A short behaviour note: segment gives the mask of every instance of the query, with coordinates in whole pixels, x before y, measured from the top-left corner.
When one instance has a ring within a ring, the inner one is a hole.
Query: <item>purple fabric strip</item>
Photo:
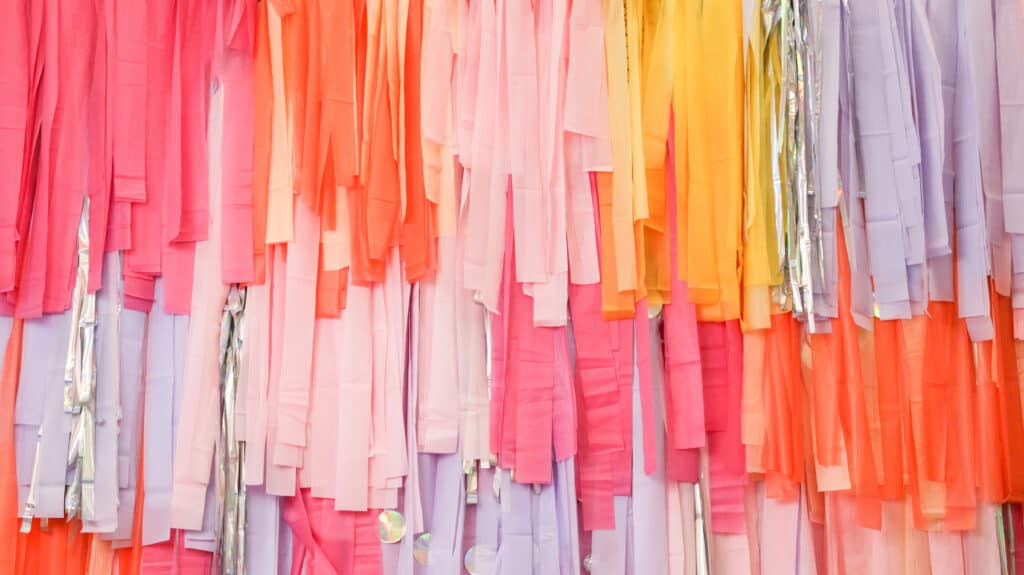
[[[935,62],[941,88],[942,107],[941,114],[943,128],[940,141],[934,143],[940,147],[942,160],[941,173],[941,185],[943,194],[944,214],[947,224],[947,232],[951,246],[956,225],[953,219],[954,195],[954,164],[953,151],[955,130],[954,117],[956,46],[955,38],[942,22],[939,3],[934,0],[930,0],[926,5],[926,11],[924,15],[928,22],[931,45],[936,57]],[[954,301],[956,288],[953,275],[954,258],[952,253],[929,260],[930,298],[937,301]],[[942,0],[945,5],[956,7],[947,0]],[[938,18],[931,20],[929,12]]]
[[[91,520],[83,520],[82,532],[111,533],[118,527],[118,501],[121,467],[118,455],[118,430],[120,414],[121,357],[126,351],[121,350],[120,324],[121,306],[119,253],[109,251],[104,258],[103,273],[103,285],[107,287],[96,294],[97,320],[95,335],[96,386],[95,405],[95,517]]]
[[[819,112],[816,129],[816,142],[818,165],[815,171],[816,188],[821,193],[821,246],[824,265],[824,282],[815,274],[811,275],[814,286],[814,307],[816,314],[833,318],[838,314],[838,296],[837,237],[835,229],[835,217],[839,199],[839,123],[840,49],[840,11],[839,0],[824,0],[820,19],[812,16],[807,24],[817,29],[815,34],[821,50],[818,77],[820,83]],[[827,330],[832,322],[823,322]]]
[[[890,4],[884,0],[862,0],[849,5],[851,32],[849,39],[851,48],[856,135],[863,167],[864,205],[868,245],[871,256],[869,263],[879,310],[884,319],[910,318],[910,295],[906,265],[916,259],[909,242],[904,237],[908,224],[901,209],[911,192],[906,189],[909,165],[900,81],[906,76],[900,68],[894,44],[895,39]]]
[[[862,206],[864,192],[861,184],[860,163],[857,153],[855,121],[856,115],[853,105],[853,89],[852,51],[849,43],[850,28],[850,18],[847,10],[842,10],[840,16],[840,29],[841,39],[839,104],[840,118],[839,127],[840,173],[846,192],[842,199],[845,205],[844,216],[845,246],[851,269],[851,312],[857,325],[863,329],[871,330],[873,326],[873,300],[867,244],[867,233]]]
[[[119,494],[117,529],[110,535],[114,540],[129,543],[133,524],[140,452],[142,395],[142,363],[146,326],[146,314],[137,310],[122,309],[120,316],[119,340],[120,344],[120,372],[119,389],[121,414],[117,441]]]
[[[146,355],[144,437],[144,472],[145,490],[142,539],[144,546],[170,540],[170,507],[173,467],[174,439],[180,407],[183,361],[188,328],[188,317],[167,314],[164,310],[163,281],[157,280],[155,290],[154,304],[150,313]]]
[[[1005,227],[1011,238],[1012,266],[1012,302],[1015,310],[1024,309],[1024,162],[1019,161],[1024,155],[1024,64],[1020,57],[1024,50],[1024,6],[1013,0],[995,0],[996,18],[996,49],[999,86],[1002,175]],[[1024,322],[1020,321],[1020,311],[1015,311],[1015,337],[1024,340]]]
[[[1000,146],[1000,134],[999,95],[997,83],[995,34],[995,25],[992,0],[982,1],[964,0],[958,20],[966,29],[966,43],[960,40],[969,54],[974,96],[974,106],[971,110],[976,120],[980,166],[987,236],[992,249],[992,273],[997,291],[1003,295],[1009,295],[1010,285],[1009,253],[1010,243],[1005,224]]]
[[[216,466],[211,466],[210,479],[206,486],[206,498],[202,523],[202,529],[196,531],[190,530],[185,532],[185,548],[211,552],[216,551],[216,512],[217,508],[216,493]],[[177,438],[177,424],[173,435]],[[176,389],[176,398],[180,395]]]
[[[558,515],[556,489],[553,483],[542,487],[539,492],[531,490],[532,517],[533,521],[532,529],[534,573],[540,575],[559,575],[561,571],[560,539],[558,532]]]
[[[988,275],[992,267],[984,218],[980,156],[974,86],[969,46],[963,39],[967,33],[965,19],[962,15],[965,0],[928,0],[926,11],[941,72],[944,110],[946,122],[944,185],[947,202],[952,197],[956,213],[955,231],[956,235],[957,299],[960,318],[965,318],[972,341],[982,341],[993,338],[994,330],[989,314]]]
[[[70,310],[62,314],[56,314],[26,321],[24,329],[22,364],[15,410],[15,433],[18,483],[19,487],[19,511],[24,509],[32,476],[37,444],[39,445],[39,472],[35,516],[43,518],[61,518],[64,514],[63,500],[67,476],[66,461],[71,422],[71,415],[64,413],[63,404],[64,384],[63,377],[67,351],[71,314]]]
[[[437,458],[434,454],[420,453],[417,456],[417,469],[419,489],[422,495],[421,500],[421,507],[423,526],[423,532],[431,532],[431,542],[433,542],[434,520],[435,516],[433,512],[436,477]],[[429,546],[428,548],[428,564],[422,564],[417,560],[414,566],[414,575],[425,575],[430,572],[429,561]],[[419,538],[420,533],[414,535]],[[458,544],[461,549],[461,540]]]
[[[525,573],[533,573],[536,565],[534,561],[532,487],[514,482],[507,472],[502,472],[500,496],[501,516],[501,530],[494,574],[499,575],[519,575]]]
[[[909,60],[912,69],[921,165],[922,203],[926,247],[926,253],[930,266],[934,258],[951,254],[952,250],[947,219],[943,181],[944,145],[946,128],[943,123],[945,114],[942,99],[942,80],[941,69],[924,8],[920,2],[904,2],[906,16],[911,36],[911,56]]]
[[[575,480],[574,457],[555,463],[554,487],[556,500],[557,528],[559,543],[560,574],[565,575],[579,575],[581,565],[579,524],[577,499],[575,489]]]
[[[417,457],[418,463],[419,488],[423,495],[421,504],[422,508],[422,517],[424,525],[424,531],[431,531],[434,519],[433,509],[434,499],[432,495],[434,492],[437,473],[438,459],[433,454],[425,453],[419,453]]]
[[[614,502],[615,526],[614,530],[596,530],[592,532],[591,558],[592,562],[591,575],[622,575],[632,571],[632,565],[628,558],[628,534],[630,530],[629,510],[630,504],[629,497],[623,496],[616,496]]]
[[[281,517],[279,523],[278,549],[279,547],[277,566],[278,564],[277,573],[280,574],[290,573],[293,560],[293,534],[290,527],[284,517]]]
[[[463,554],[462,546],[466,504],[465,499],[465,477],[462,465],[461,450],[453,454],[435,455],[429,456],[434,462],[435,475],[431,491],[424,491],[424,509],[429,504],[431,511],[428,531],[432,534],[426,573],[430,575],[460,575],[462,571]],[[478,483],[481,491],[491,487]]]
[[[245,535],[246,557],[245,572],[249,575],[275,575],[289,571],[278,571],[279,559],[286,550],[290,550],[290,541],[286,541],[284,530],[288,531],[287,524],[281,521],[280,498],[266,493],[262,485],[253,485],[246,488],[246,531]]]
[[[474,518],[472,530],[473,534],[472,539],[466,542],[462,549],[463,553],[472,546],[476,549],[476,561],[477,569],[480,574],[492,575],[496,573],[496,559],[501,537],[501,526],[502,504],[495,490],[503,490],[509,476],[503,472],[498,476],[495,467],[480,468],[478,480],[479,489],[478,494],[478,502],[473,510]]]

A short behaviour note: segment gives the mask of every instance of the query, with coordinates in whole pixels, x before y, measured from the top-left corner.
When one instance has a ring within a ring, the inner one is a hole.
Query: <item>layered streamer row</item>
[[[7,0],[0,7],[0,543],[0,574],[233,573],[315,575],[434,575],[1016,573],[1024,537],[1024,143],[1024,3],[1006,0]]]

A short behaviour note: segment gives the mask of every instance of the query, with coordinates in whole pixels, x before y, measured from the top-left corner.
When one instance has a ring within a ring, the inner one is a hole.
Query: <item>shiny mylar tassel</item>
[[[37,489],[39,476],[40,458],[41,443],[42,437],[42,425],[37,435],[37,442],[33,458],[33,465],[28,494],[26,500],[25,508],[22,513],[22,521],[19,529],[21,533],[30,533],[35,511],[37,496]]]
[[[466,504],[477,504],[479,500],[478,487],[479,471],[478,462],[474,461],[464,461],[464,473],[466,476]]]
[[[785,189],[784,154],[785,121],[786,117],[782,90],[781,31],[782,13],[781,0],[765,0],[759,6],[754,25],[761,27],[758,36],[761,44],[753,47],[760,52],[758,72],[753,76],[757,84],[753,97],[757,100],[752,107],[758,114],[757,122],[760,139],[758,143],[759,157],[753,159],[754,170],[766,165],[768,172],[762,176],[770,180],[771,213],[773,217],[768,223],[774,227],[770,230],[774,247],[772,277],[780,278],[779,284],[772,287],[772,300],[781,309],[788,310],[792,308],[788,275],[786,210],[788,205]]]
[[[95,402],[96,383],[95,346],[96,316],[96,295],[88,293],[88,283],[90,263],[89,252],[89,198],[86,196],[78,229],[77,247],[78,263],[73,299],[74,304],[68,355],[65,372],[65,411],[73,414],[67,464],[72,473],[72,481],[66,490],[65,503],[65,515],[68,519],[80,516],[83,520],[92,520],[95,515]]]
[[[1009,575],[1009,566],[1007,557],[1006,522],[1004,522],[1004,513],[1005,505],[999,505],[996,509],[996,529],[999,552],[1000,566],[1002,575]]]
[[[1016,556],[1015,541],[1016,543],[1013,515],[1013,503],[1004,505],[1006,513],[1007,531],[1007,559],[1010,575],[1016,575]]]
[[[820,194],[814,190],[816,162],[815,150],[818,103],[817,75],[819,57],[813,35],[808,26],[809,2],[794,0],[781,0],[783,90],[785,106],[785,130],[782,142],[784,149],[785,190],[788,200],[785,223],[786,227],[787,275],[793,301],[792,311],[806,318],[809,329],[813,332],[815,327],[814,285],[824,285],[824,265],[821,232],[822,223]]]
[[[705,518],[705,507],[703,501],[703,496],[701,488],[701,484],[698,482],[693,484],[694,496],[694,508],[696,543],[696,571],[698,575],[710,575],[709,538]]]
[[[245,443],[237,439],[235,420],[239,373],[243,343],[242,335],[244,318],[245,290],[232,287],[229,293],[222,317],[220,337],[220,372],[221,432],[216,451],[217,471],[216,485],[218,498],[217,555],[214,564],[218,566],[218,572],[225,575],[238,575],[245,572],[246,487],[244,477],[244,467]]]

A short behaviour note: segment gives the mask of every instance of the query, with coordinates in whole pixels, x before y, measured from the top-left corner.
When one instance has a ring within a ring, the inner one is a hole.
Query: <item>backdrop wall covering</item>
[[[0,574],[580,575],[1024,573],[1024,394],[1024,1],[1010,0],[4,0],[0,5],[0,351]]]

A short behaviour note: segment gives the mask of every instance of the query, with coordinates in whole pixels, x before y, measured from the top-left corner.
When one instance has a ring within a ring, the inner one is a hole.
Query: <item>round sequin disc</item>
[[[404,536],[406,532],[406,521],[403,515],[399,512],[395,510],[385,510],[380,513],[378,517],[379,521],[380,537],[383,543],[395,543],[401,540]]]
[[[413,551],[413,555],[416,562],[422,565],[428,565],[429,550],[431,537],[429,531],[421,534],[415,539]]]
[[[469,548],[466,553],[464,560],[464,565],[466,570],[469,575],[478,575],[482,572],[481,567],[484,565],[492,564],[496,556],[496,550],[487,545],[477,545]]]

